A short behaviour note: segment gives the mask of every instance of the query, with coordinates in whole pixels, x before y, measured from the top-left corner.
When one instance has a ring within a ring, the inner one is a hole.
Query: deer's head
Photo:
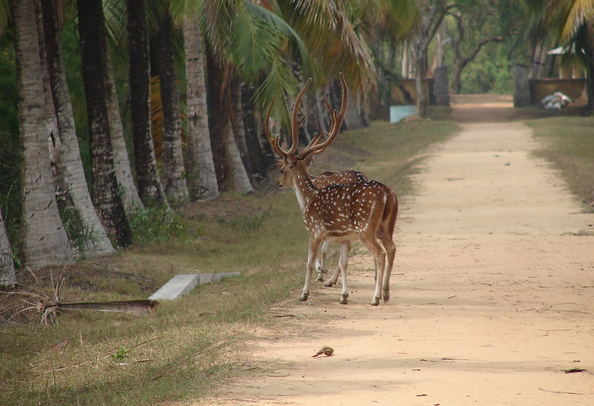
[[[323,152],[327,147],[333,143],[342,125],[346,113],[348,94],[348,88],[341,72],[339,76],[342,88],[342,101],[340,113],[333,109],[325,98],[324,101],[330,113],[331,121],[331,126],[329,132],[315,133],[312,140],[303,151],[297,153],[298,145],[298,132],[299,128],[305,119],[305,116],[298,117],[301,98],[311,83],[312,79],[310,78],[299,93],[294,104],[291,121],[291,133],[292,143],[290,148],[286,152],[280,145],[280,136],[272,137],[269,126],[269,119],[274,100],[271,104],[267,112],[264,124],[264,129],[267,139],[275,153],[281,158],[276,161],[281,171],[281,176],[278,181],[279,187],[289,188],[293,188],[301,176],[308,176],[307,167],[311,164],[314,155]],[[321,140],[325,134],[326,138],[322,143]]]

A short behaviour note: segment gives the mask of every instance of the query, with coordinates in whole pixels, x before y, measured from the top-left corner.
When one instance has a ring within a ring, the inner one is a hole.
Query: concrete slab
[[[240,272],[226,272],[222,273],[216,273],[212,274],[212,283],[216,283],[221,282],[222,279],[225,278],[229,277],[238,276],[240,275]]]
[[[148,298],[151,300],[174,300],[190,292],[198,283],[200,279],[200,274],[186,274],[184,275],[177,275],[171,279],[151,296]]]
[[[217,283],[221,281],[223,278],[235,276],[239,276],[241,272],[224,272],[222,273],[211,273],[193,274],[177,275],[171,279],[156,292],[148,298],[151,300],[174,300],[187,294],[199,284]]]

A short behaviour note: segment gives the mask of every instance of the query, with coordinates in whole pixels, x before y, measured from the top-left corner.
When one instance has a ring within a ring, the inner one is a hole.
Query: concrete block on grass
[[[240,272],[225,272],[223,273],[214,273],[193,274],[177,275],[171,279],[156,292],[148,298],[152,300],[174,300],[187,294],[199,284],[218,283],[224,278],[240,275]]]
[[[190,292],[199,282],[199,274],[187,274],[183,275],[177,275],[171,279],[156,292],[148,298],[151,300],[174,300]]]

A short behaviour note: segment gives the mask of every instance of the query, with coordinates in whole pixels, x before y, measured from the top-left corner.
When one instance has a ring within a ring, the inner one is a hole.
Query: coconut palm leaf
[[[323,77],[316,81],[316,85],[323,85],[328,81],[336,77],[339,71],[343,72],[353,91],[366,95],[375,90],[375,69],[371,52],[363,37],[366,26],[363,22],[364,8],[356,1],[349,2],[345,0],[302,0],[294,2],[283,0],[276,0],[277,5],[283,17],[303,39],[313,56],[323,68]]]

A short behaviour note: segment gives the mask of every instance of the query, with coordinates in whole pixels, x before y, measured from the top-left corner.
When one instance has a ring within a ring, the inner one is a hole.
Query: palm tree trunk
[[[101,254],[111,253],[115,251],[95,210],[89,193],[80,154],[75,128],[74,117],[67,84],[58,35],[57,23],[53,0],[42,0],[42,15],[49,74],[53,100],[58,127],[59,142],[56,142],[55,155],[57,159],[57,171],[65,198],[64,201],[68,203],[66,210],[75,211],[82,222],[78,226],[82,228],[89,237],[84,242],[84,253],[91,256]]]
[[[145,208],[140,198],[133,178],[129,156],[123,129],[119,104],[109,49],[107,43],[104,44],[106,52],[105,66],[107,77],[106,84],[108,96],[107,97],[107,104],[112,151],[116,176],[127,217],[131,218],[137,211]],[[107,37],[103,39],[107,42]]]
[[[250,180],[253,181],[253,173],[249,156],[247,144],[245,123],[244,119],[242,97],[242,87],[241,80],[235,75],[231,81],[231,101],[233,109],[232,121],[233,127],[233,132],[238,149],[246,172]]]
[[[177,202],[186,202],[189,198],[186,181],[184,176],[185,172],[182,149],[180,108],[179,103],[179,96],[175,72],[175,60],[173,50],[171,17],[167,14],[159,21],[159,29],[151,39],[151,76],[159,76],[160,86],[160,94],[163,119],[163,140],[162,169],[161,176],[166,196]]]
[[[588,97],[588,108],[590,111],[594,111],[594,47],[590,47],[589,51],[590,55],[587,62],[586,67],[587,71],[586,76],[586,86],[588,87],[587,91]]]
[[[15,36],[15,51],[19,105],[20,137],[22,154],[21,175],[23,202],[22,210],[23,214],[22,239],[22,265],[34,269],[51,265],[72,263],[72,251],[60,217],[54,191],[54,182],[51,169],[48,142],[49,137],[44,116],[44,96],[39,44],[39,37],[33,0],[11,0],[10,4]]]
[[[12,287],[17,283],[12,253],[10,246],[1,212],[0,213],[0,288],[5,287]]]
[[[208,200],[218,197],[219,191],[212,152],[208,122],[208,108],[206,91],[204,49],[197,17],[187,13],[184,23],[184,45],[186,60],[187,102],[188,130],[187,128],[188,147],[187,170],[192,198],[196,200]]]
[[[93,181],[93,189],[92,198],[99,215],[108,233],[114,235],[119,246],[124,247],[132,243],[132,235],[117,182],[113,160],[110,129],[107,105],[108,93],[106,83],[106,47],[104,19],[102,4],[102,0],[78,0],[79,33],[81,44],[81,58],[83,69],[83,78],[86,96]]]
[[[213,158],[218,185],[220,190],[224,190],[225,186],[225,162],[226,158],[224,142],[227,116],[224,112],[224,101],[222,91],[223,74],[220,67],[218,66],[212,51],[208,46],[205,46],[207,73],[207,85],[208,87],[207,94],[209,113],[208,121],[210,132],[210,136]]]
[[[233,191],[241,193],[252,193],[254,190],[250,182],[249,176],[246,171],[238,149],[230,122],[228,122],[224,130],[223,138],[226,160],[226,179],[231,186]]]
[[[259,124],[254,115],[254,105],[252,99],[254,92],[254,86],[250,86],[244,85],[242,93],[242,109],[248,155],[252,170],[254,181],[259,182],[266,179],[268,170],[275,166],[272,151],[268,142],[260,142],[265,138],[260,136],[261,132]]]
[[[145,205],[156,204],[167,204],[163,189],[157,169],[150,124],[149,79],[148,39],[147,32],[144,0],[128,0],[128,32],[130,96],[132,131],[137,184],[139,194]]]

